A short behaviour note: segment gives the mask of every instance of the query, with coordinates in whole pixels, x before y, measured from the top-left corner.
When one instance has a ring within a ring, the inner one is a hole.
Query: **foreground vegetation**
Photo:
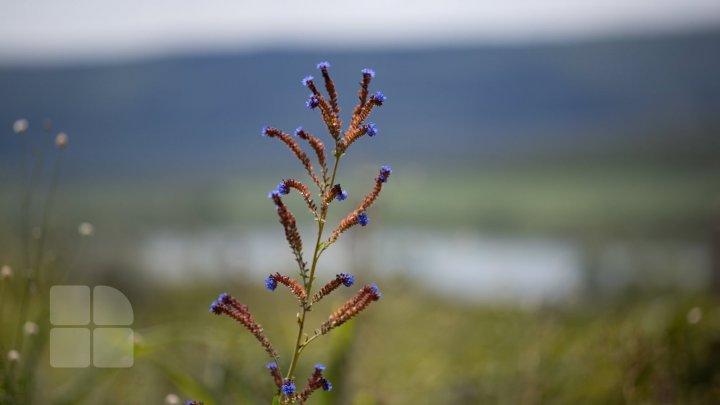
[[[371,313],[360,324],[350,323],[347,330],[319,341],[311,350],[314,358],[328,365],[329,378],[344,378],[329,395],[313,399],[315,404],[560,403],[717,403],[720,399],[720,315],[717,299],[707,296],[683,296],[665,292],[606,303],[568,303],[560,307],[526,309],[495,305],[473,305],[441,299],[415,289],[408,290],[406,281],[385,282],[384,310]],[[294,313],[287,310],[292,298],[268,301],[259,286],[246,286],[228,281],[214,285],[165,287],[150,286],[125,289],[135,307],[136,356],[133,369],[50,369],[45,352],[40,358],[34,390],[34,404],[84,404],[107,403],[114,398],[129,404],[161,403],[170,392],[185,398],[202,398],[206,404],[261,404],[274,388],[263,372],[265,361],[252,338],[229,323],[220,327],[199,303],[213,297],[218,287],[246,300],[276,344],[291,344]],[[340,295],[335,302],[326,302],[309,316],[310,325],[318,324],[328,309],[344,299]],[[45,339],[47,322],[38,338]]]

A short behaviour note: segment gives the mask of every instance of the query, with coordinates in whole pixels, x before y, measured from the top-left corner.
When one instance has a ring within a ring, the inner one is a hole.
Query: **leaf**
[[[272,405],[280,405],[281,403],[281,397],[278,395],[277,395],[273,397]]]

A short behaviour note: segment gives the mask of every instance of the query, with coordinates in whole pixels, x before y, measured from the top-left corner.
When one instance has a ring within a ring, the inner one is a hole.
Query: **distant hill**
[[[240,174],[244,169],[263,170],[293,163],[289,158],[277,158],[278,146],[260,137],[260,128],[268,123],[291,132],[298,124],[320,133],[319,117],[304,107],[307,91],[299,82],[307,74],[315,74],[315,64],[321,60],[330,60],[345,112],[353,108],[360,68],[372,67],[379,73],[372,88],[384,90],[389,102],[373,116],[381,131],[377,139],[359,142],[355,159],[359,162],[373,154],[372,161],[417,162],[463,165],[534,159],[567,159],[611,155],[711,163],[719,150],[717,133],[720,126],[720,31],[681,36],[557,45],[385,51],[302,52],[277,50],[257,53],[185,55],[172,58],[99,65],[0,67],[0,130],[0,157],[5,163],[16,161],[23,152],[9,134],[14,119],[27,116],[36,129],[43,117],[53,117],[57,129],[67,130],[72,140],[67,170],[76,178],[98,179],[177,176],[192,178],[205,172]]]

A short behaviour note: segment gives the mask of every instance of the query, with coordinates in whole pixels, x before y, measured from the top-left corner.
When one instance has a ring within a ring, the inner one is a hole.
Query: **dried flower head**
[[[57,134],[55,141],[56,145],[59,149],[63,149],[67,146],[68,142],[68,137],[66,133],[62,132],[61,132]]]
[[[10,350],[7,354],[7,358],[9,362],[14,363],[19,362],[21,357],[19,352],[16,350]]]
[[[44,118],[42,122],[42,125],[44,130],[49,133],[52,131],[53,126],[53,122],[51,118]]]
[[[165,404],[168,405],[180,405],[181,401],[181,400],[178,395],[177,395],[173,393],[170,393],[166,395],[165,400]]]
[[[13,273],[12,268],[8,265],[3,265],[0,269],[0,278],[4,280],[7,280],[12,278],[13,277]]]
[[[17,134],[22,134],[26,133],[29,127],[29,123],[27,119],[19,119],[14,122],[13,127],[13,131]]]
[[[95,231],[95,228],[93,224],[87,222],[83,222],[78,225],[78,233],[82,236],[90,236],[94,235]]]
[[[24,334],[29,336],[33,336],[38,334],[39,329],[38,325],[34,322],[31,321],[27,321],[23,326],[23,330]]]

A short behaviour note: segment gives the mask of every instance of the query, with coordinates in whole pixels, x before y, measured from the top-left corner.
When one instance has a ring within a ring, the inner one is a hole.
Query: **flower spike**
[[[267,364],[266,367],[270,372],[270,374],[273,378],[275,384],[278,389],[280,389],[282,385],[282,378],[279,372],[277,362],[274,362],[274,361]]]
[[[336,277],[330,281],[324,286],[314,295],[310,304],[314,304],[318,302],[324,297],[329,294],[336,289],[341,285],[348,287],[352,286],[354,283],[354,276],[350,274],[341,273],[336,275]]]
[[[323,143],[319,139],[303,130],[303,127],[298,127],[295,132],[295,135],[301,139],[306,140],[310,145],[315,152],[318,159],[318,162],[321,167],[323,175],[323,183],[327,183],[329,181],[328,176],[328,170],[326,162],[325,151],[324,153],[325,148]]]
[[[330,64],[327,62],[321,62],[316,66],[321,72],[323,76],[325,82],[325,86],[328,94],[330,98],[330,105],[336,117],[339,122],[339,117],[340,109],[338,103],[338,96],[335,87],[334,83],[330,77],[328,71]]]
[[[243,305],[239,308],[230,303],[236,300],[228,295],[224,299],[225,303],[223,302],[213,301],[210,307],[210,311],[218,315],[223,314],[227,315],[241,324],[257,339],[265,350],[272,358],[277,360],[278,355],[264,333],[263,329],[260,324],[257,323],[247,307]]]
[[[323,199],[323,204],[326,205],[330,203],[333,199],[337,199],[339,201],[344,201],[348,196],[348,192],[342,188],[340,184],[336,184],[327,191]]]
[[[279,273],[276,273],[271,275],[266,278],[266,287],[269,283],[272,284],[273,288],[267,288],[274,291],[278,283],[282,284],[289,288],[300,302],[304,304],[307,299],[307,295],[303,287],[295,280],[287,276],[283,275]]]
[[[326,391],[330,391],[332,389],[332,385],[329,381],[324,378],[323,373],[325,366],[321,364],[316,364],[314,368],[314,372],[309,378],[306,384],[297,396],[299,404],[304,404],[313,392],[321,388]]]
[[[359,103],[355,108],[352,114],[353,118],[359,114],[366,104],[369,90],[368,90],[371,79],[375,78],[375,72],[371,69],[365,68],[361,70],[362,75],[362,79],[360,83],[360,89],[358,93]]]
[[[281,182],[278,186],[278,191],[282,194],[289,194],[291,189],[295,189],[302,197],[308,207],[313,214],[317,214],[317,209],[315,204],[312,199],[312,195],[307,186],[301,182],[297,180],[293,179],[288,179]],[[284,193],[281,191],[285,191]]]
[[[295,374],[300,355],[310,342],[347,322],[375,301],[381,299],[382,294],[376,284],[365,285],[325,320],[311,337],[306,332],[307,316],[313,305],[342,286],[351,287],[356,283],[353,274],[339,273],[320,288],[313,289],[316,278],[316,267],[323,252],[338,239],[341,234],[356,225],[364,227],[371,223],[367,212],[377,199],[392,172],[391,166],[382,166],[375,179],[373,189],[339,223],[325,242],[321,242],[329,208],[333,200],[346,201],[350,194],[336,182],[340,160],[351,144],[363,136],[374,137],[380,132],[376,123],[366,121],[375,108],[383,106],[388,98],[380,91],[370,92],[370,84],[375,75],[373,69],[365,68],[361,70],[362,76],[358,93],[359,104],[353,110],[348,127],[343,131],[336,87],[329,73],[330,64],[324,60],[316,65],[324,81],[325,93],[321,93],[313,77],[308,75],[300,81],[310,92],[306,104],[309,110],[318,110],[334,142],[332,153],[334,160],[331,166],[327,160],[324,143],[298,126],[293,135],[309,144],[317,158],[321,171],[317,176],[310,158],[301,148],[298,140],[277,128],[267,127],[262,128],[263,136],[277,139],[284,143],[299,160],[318,189],[312,193],[304,182],[291,178],[282,180],[268,195],[275,207],[286,238],[297,263],[302,280],[275,272],[265,278],[265,288],[274,292],[280,284],[286,286],[301,303],[297,316],[298,332],[288,371],[284,379],[278,367],[278,355],[246,305],[226,293],[222,293],[210,304],[209,311],[214,314],[228,316],[247,328],[273,359],[266,367],[276,387],[274,402],[285,404],[305,404],[312,393],[319,390],[330,391],[334,385],[324,376],[325,366],[319,363],[315,365],[304,387],[298,390]],[[318,235],[311,264],[303,260],[303,244],[295,217],[283,200],[293,190],[298,192],[313,215],[318,227]],[[188,401],[188,405],[197,405],[197,402]]]
[[[364,286],[357,294],[337,310],[321,325],[320,332],[321,334],[325,334],[334,328],[339,326],[346,322],[363,310],[373,302],[379,300],[382,295],[375,284]]]
[[[363,211],[368,209],[376,200],[379,196],[382,190],[383,186],[387,182],[392,171],[391,166],[382,166],[377,177],[375,179],[375,184],[372,190],[363,200],[359,205],[357,209],[359,211]]]
[[[271,127],[264,127],[262,131],[264,136],[272,138],[276,138],[285,143],[288,147],[301,162],[312,179],[318,187],[321,187],[320,183],[315,174],[309,158],[302,150],[297,142],[288,134],[278,129]]]
[[[311,76],[309,76],[303,79],[303,84],[309,88],[312,93],[310,98],[308,101],[308,107],[314,104],[317,107],[319,107],[321,115],[333,139],[338,139],[341,129],[341,123],[337,115],[331,106],[317,88]],[[314,109],[315,107],[310,108]]]
[[[273,201],[275,203],[280,223],[282,224],[284,229],[286,238],[292,250],[298,264],[303,269],[302,273],[304,279],[305,276],[305,263],[303,259],[302,248],[302,240],[299,232],[297,228],[295,217],[284,204],[278,191],[272,191],[269,196]]]

